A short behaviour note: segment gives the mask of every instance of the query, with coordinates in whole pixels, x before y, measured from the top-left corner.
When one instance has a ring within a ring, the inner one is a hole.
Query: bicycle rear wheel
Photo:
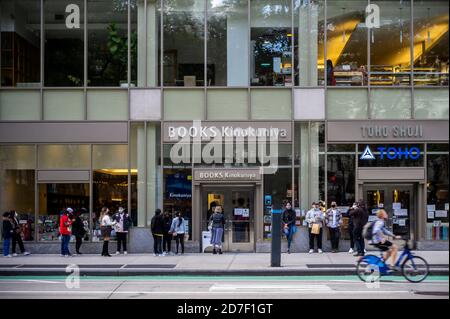
[[[429,266],[425,259],[421,257],[417,256],[413,256],[410,258],[406,259],[403,263],[401,267],[402,275],[409,281],[414,283],[418,283],[426,279],[429,274]]]
[[[356,273],[360,280],[366,283],[372,283],[376,282],[380,280],[380,273],[379,264],[380,258],[376,256],[372,255],[366,255],[360,259],[357,263],[356,268]]]

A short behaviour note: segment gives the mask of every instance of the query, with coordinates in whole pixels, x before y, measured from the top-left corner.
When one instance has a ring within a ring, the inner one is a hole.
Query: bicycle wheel
[[[380,277],[380,273],[379,264],[380,258],[376,256],[372,255],[366,255],[360,259],[357,263],[356,268],[356,273],[360,280],[366,283],[373,283],[379,281]]]
[[[429,266],[425,259],[421,257],[417,256],[413,256],[405,260],[401,266],[402,274],[407,280],[414,283],[418,283],[426,279],[429,274]]]

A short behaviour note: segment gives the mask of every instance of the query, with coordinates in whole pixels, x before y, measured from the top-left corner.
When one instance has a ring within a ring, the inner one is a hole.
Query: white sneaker
[[[160,255],[162,256],[166,256],[166,252],[164,252]]]
[[[367,251],[368,250],[364,249],[364,253],[367,253]]]
[[[323,253],[322,249],[318,249],[318,253],[321,254]]]
[[[153,256],[155,257],[159,256],[158,255],[154,253]]]
[[[127,255],[128,254],[127,251],[124,251],[124,255]]]
[[[311,249],[309,250],[309,254],[311,254],[315,252],[313,251],[315,250]]]
[[[120,252],[118,251],[116,251],[115,255],[120,255]]]
[[[24,252],[23,254],[24,256],[28,256],[32,253],[28,252]]]
[[[15,253],[11,255],[14,257],[17,257],[18,255],[19,254]]]
[[[354,252],[354,251],[351,247],[348,252],[349,254],[353,254]]]
[[[6,258],[12,258],[12,255],[8,254],[10,255],[3,256]]]

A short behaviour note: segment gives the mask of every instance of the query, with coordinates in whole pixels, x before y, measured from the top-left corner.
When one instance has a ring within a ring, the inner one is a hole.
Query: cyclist
[[[384,221],[388,219],[388,215],[385,210],[379,210],[376,215],[378,219],[374,223],[372,231],[372,237],[371,244],[379,249],[384,252],[383,258],[385,262],[391,257],[390,264],[391,270],[395,270],[395,263],[397,259],[398,246],[387,240],[384,235],[392,237],[396,239],[401,239],[401,236],[396,236],[386,228]]]

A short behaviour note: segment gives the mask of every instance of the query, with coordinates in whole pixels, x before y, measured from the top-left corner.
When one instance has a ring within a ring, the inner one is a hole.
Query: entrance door
[[[245,252],[254,252],[254,187],[204,187],[202,190],[202,232],[208,229],[209,219],[213,212],[212,210],[214,206],[218,205],[222,206],[223,211],[226,223],[225,225],[223,249],[226,251]]]
[[[364,192],[364,200],[367,205],[367,208],[369,212],[369,221],[376,218],[376,210],[383,209],[388,213],[389,217],[387,225],[393,232],[394,234],[408,238],[408,239],[415,238],[415,222],[416,218],[414,185],[404,184],[399,185],[385,184],[364,184],[363,190]]]

